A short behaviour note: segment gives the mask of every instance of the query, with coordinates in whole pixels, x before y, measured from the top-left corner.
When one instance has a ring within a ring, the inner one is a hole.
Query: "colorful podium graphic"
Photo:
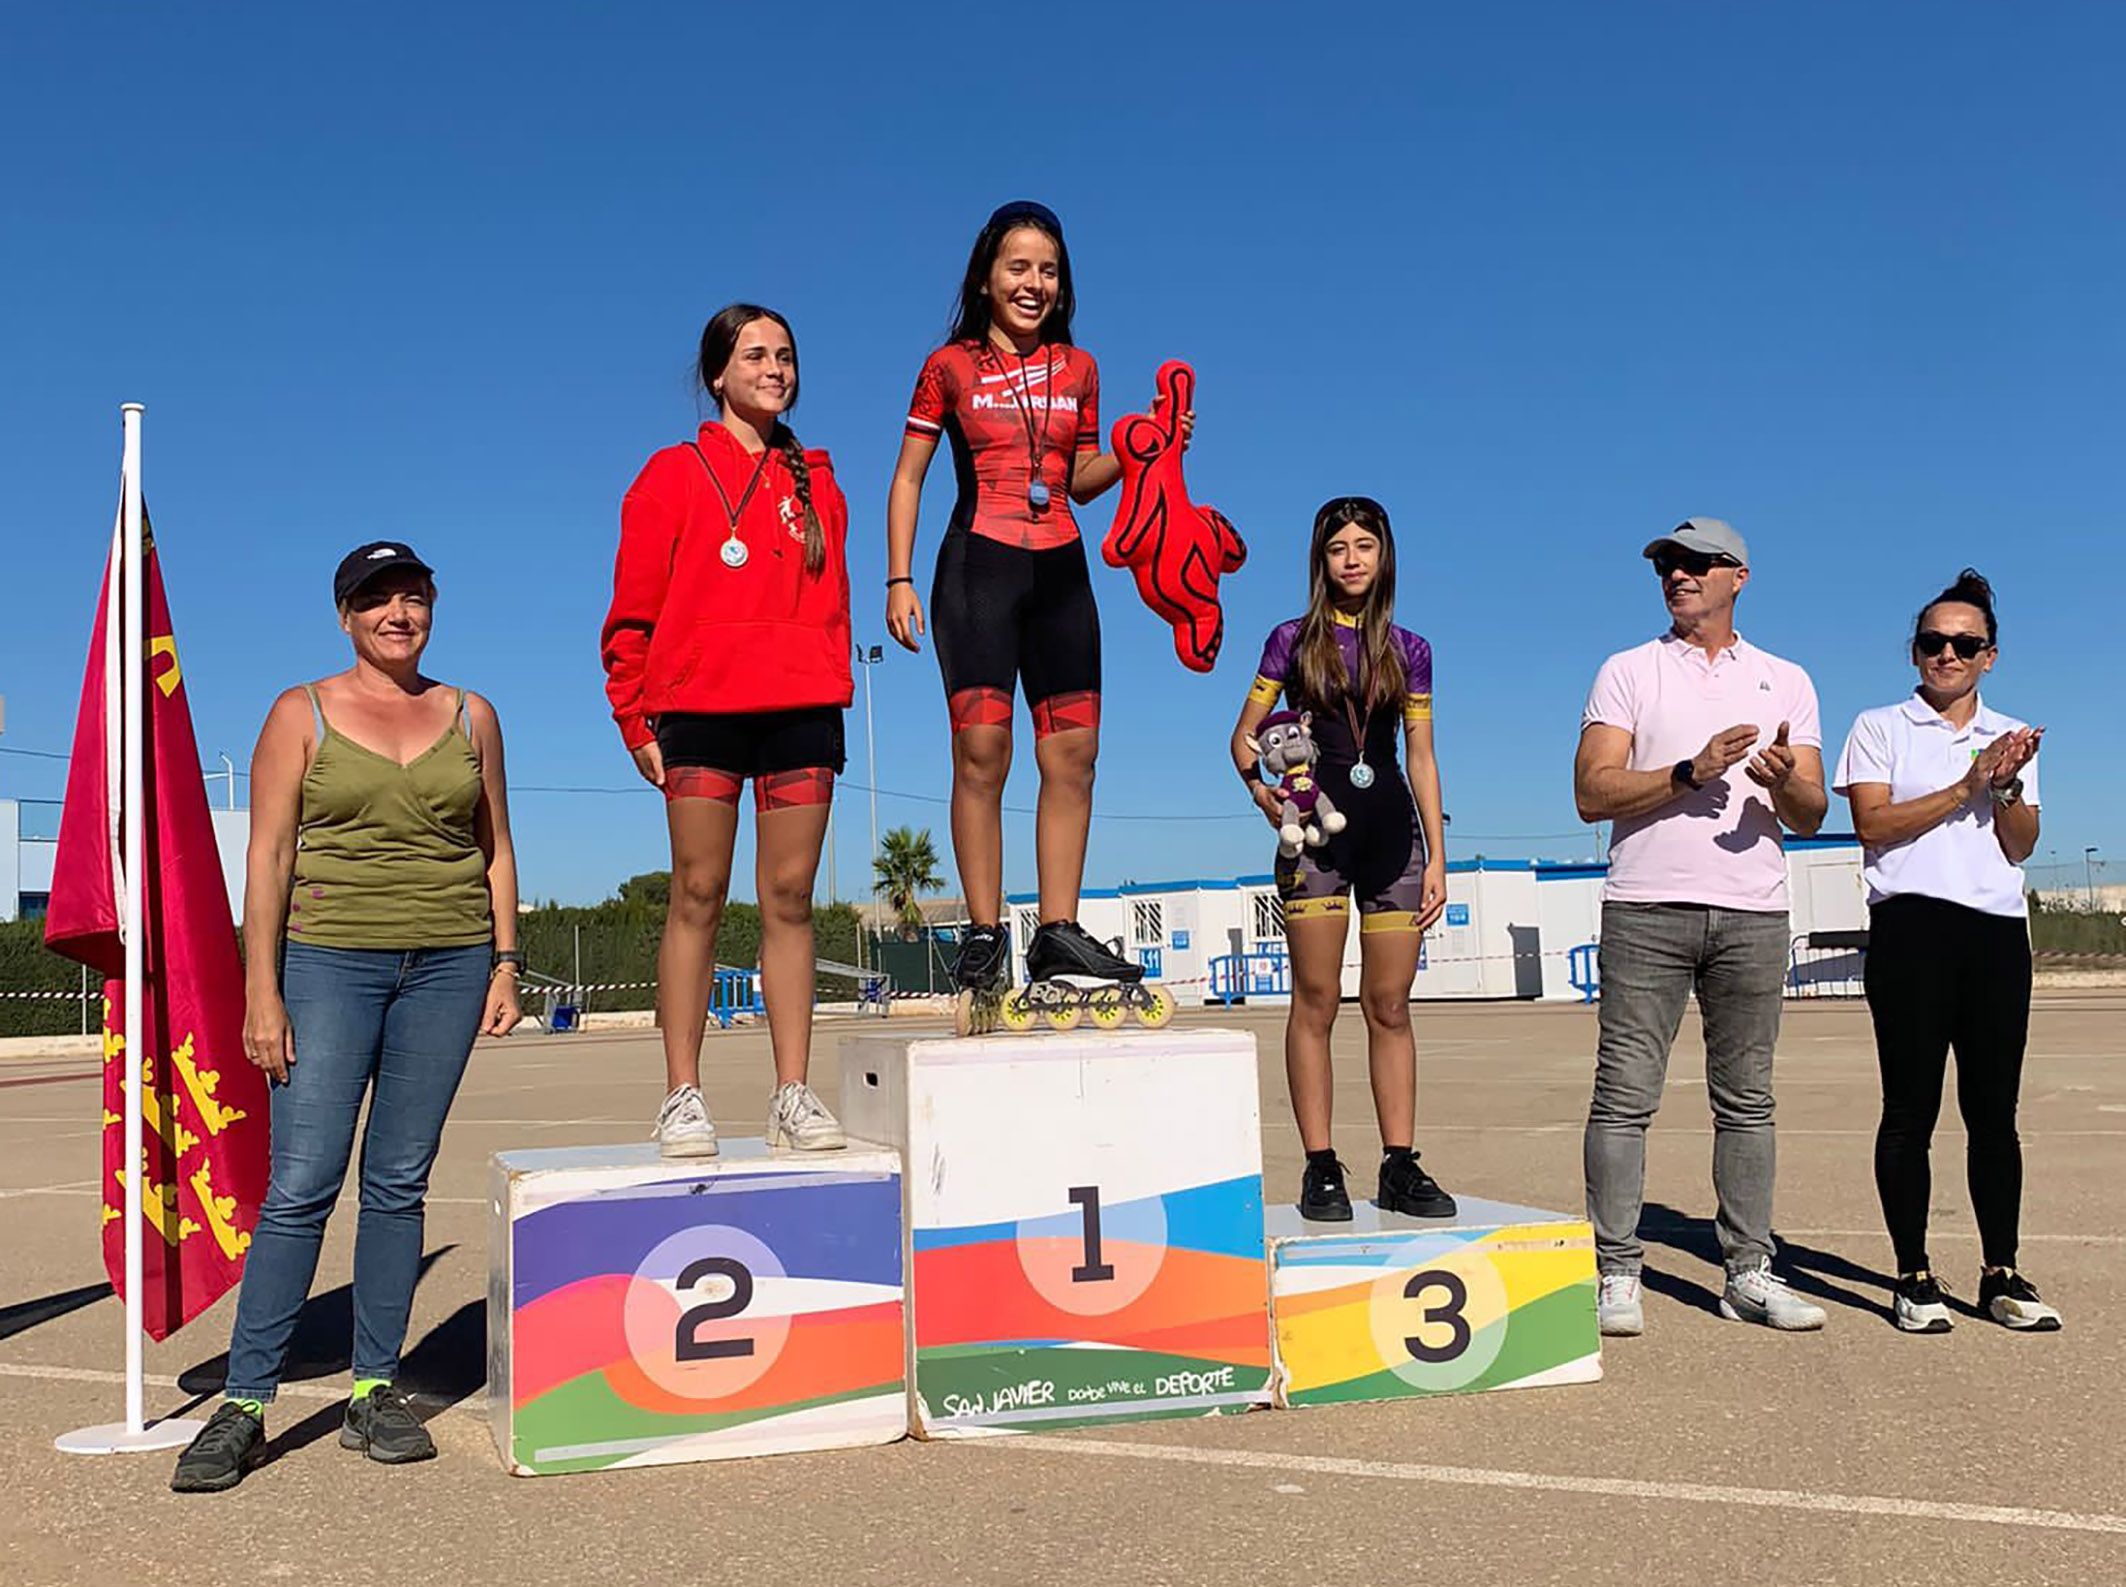
[[[1593,1381],[1601,1376],[1592,1231],[1586,1221],[1508,1204],[1461,1198],[1458,1216],[1447,1220],[1408,1218],[1360,1202],[1348,1224],[1305,1223],[1291,1206],[1272,1207],[1267,1220],[1280,1405],[1298,1406]]]
[[[920,1436],[946,1436],[1230,1411],[1268,1404],[1270,1357],[1254,1039],[1237,1031],[1167,1030],[958,1039],[868,1035],[844,1040],[842,1118],[852,1131],[901,1146],[907,1164],[910,1421]]]
[[[663,1161],[652,1144],[508,1152],[494,1157],[489,1322],[489,1392],[493,1429],[506,1465],[519,1475],[567,1472],[892,1442],[906,1432],[902,1194],[898,1154],[860,1141],[835,1154],[771,1153],[761,1140],[724,1140],[719,1158]]]

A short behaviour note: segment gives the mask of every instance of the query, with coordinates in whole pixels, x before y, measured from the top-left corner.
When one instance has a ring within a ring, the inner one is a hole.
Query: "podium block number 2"
[[[756,1384],[773,1366],[789,1337],[791,1317],[762,1309],[762,1282],[784,1278],[786,1269],[773,1250],[752,1233],[730,1225],[704,1224],[684,1228],[664,1239],[645,1256],[630,1279],[625,1300],[625,1332],[632,1363],[663,1390],[707,1408]]]
[[[1456,1389],[1475,1381],[1497,1358],[1504,1344],[1508,1303],[1505,1288],[1491,1257],[1479,1246],[1464,1246],[1426,1256],[1414,1266],[1386,1271],[1373,1286],[1370,1315],[1374,1344],[1385,1367],[1414,1387],[1431,1393]]]
[[[749,1337],[699,1338],[696,1332],[698,1325],[742,1314],[754,1295],[753,1274],[736,1257],[712,1256],[698,1259],[681,1270],[676,1285],[682,1293],[714,1277],[726,1278],[731,1286],[727,1298],[705,1302],[682,1313],[675,1326],[674,1357],[678,1363],[753,1355],[755,1342]]]
[[[1080,1317],[1109,1315],[1132,1303],[1148,1289],[1163,1264],[1167,1249],[1167,1223],[1163,1200],[1156,1194],[1115,1205],[1107,1204],[1098,1185],[1066,1186],[1062,1201],[1070,1210],[1021,1219],[1015,1227],[1015,1242],[1021,1269],[1037,1293],[1059,1311]]]

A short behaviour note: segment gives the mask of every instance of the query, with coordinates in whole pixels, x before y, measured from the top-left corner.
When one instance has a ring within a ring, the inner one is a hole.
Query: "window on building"
[[[49,894],[44,892],[18,894],[19,906],[18,918],[24,920],[43,920],[48,912]]]
[[[1163,901],[1158,899],[1138,899],[1132,901],[1132,939],[1134,946],[1162,946],[1165,939],[1163,919]]]
[[[1252,936],[1258,942],[1283,940],[1285,936],[1285,917],[1283,901],[1275,892],[1265,891],[1252,894]]]

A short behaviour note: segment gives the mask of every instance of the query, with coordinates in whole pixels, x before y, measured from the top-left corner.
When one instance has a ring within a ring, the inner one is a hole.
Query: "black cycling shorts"
[[[667,713],[656,718],[654,729],[666,770],[666,799],[707,798],[735,804],[744,779],[754,779],[756,806],[762,810],[828,802],[833,780],[845,767],[843,711],[831,705],[748,713]]]
[[[1027,550],[966,530],[948,531],[940,547],[930,604],[930,617],[954,731],[974,725],[1010,725],[1014,684],[1022,682],[1037,734],[1098,726],[1101,671],[1099,622],[1082,540],[1046,550]]]

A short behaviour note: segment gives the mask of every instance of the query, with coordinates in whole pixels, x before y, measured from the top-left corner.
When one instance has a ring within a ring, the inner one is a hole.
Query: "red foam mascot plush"
[[[1130,568],[1145,604],[1173,626],[1177,656],[1187,668],[1206,673],[1212,669],[1223,639],[1223,619],[1218,597],[1218,580],[1243,566],[1246,548],[1232,524],[1219,511],[1190,503],[1182,473],[1181,416],[1192,409],[1195,373],[1187,363],[1169,360],[1157,372],[1156,385],[1163,398],[1155,415],[1129,414],[1117,421],[1110,432],[1112,449],[1122,471],[1121,501],[1101,551],[1109,566]]]

